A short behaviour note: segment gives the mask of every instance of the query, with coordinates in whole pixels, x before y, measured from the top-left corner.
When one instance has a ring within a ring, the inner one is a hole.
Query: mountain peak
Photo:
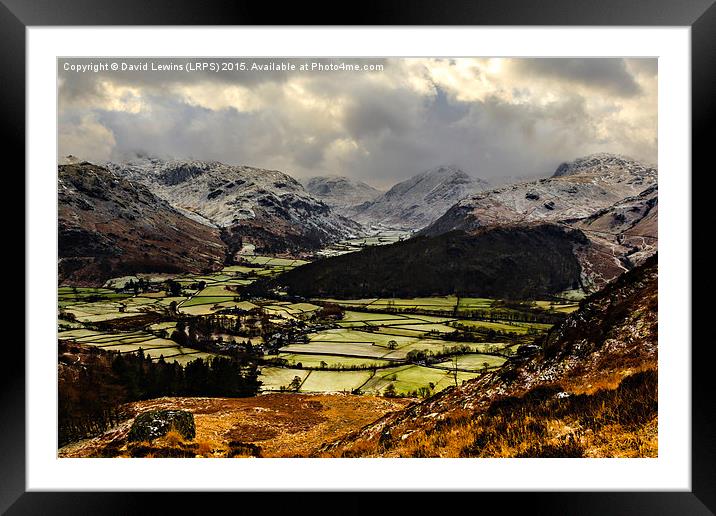
[[[645,163],[626,156],[610,153],[596,153],[587,156],[581,157],[569,162],[564,162],[557,167],[552,177],[560,177],[579,174],[585,174],[616,171],[623,170],[634,173],[644,173],[655,172],[655,167],[649,165]]]
[[[387,226],[416,229],[426,226],[443,214],[448,208],[463,198],[487,188],[487,182],[471,176],[455,166],[441,165],[420,173],[395,185],[387,192],[375,200],[360,207],[355,215],[356,220],[365,224],[379,224]]]
[[[373,200],[382,194],[382,192],[363,182],[355,179],[343,176],[317,176],[302,180],[303,187],[313,196],[321,200],[343,215],[349,215],[352,208],[354,207]]]

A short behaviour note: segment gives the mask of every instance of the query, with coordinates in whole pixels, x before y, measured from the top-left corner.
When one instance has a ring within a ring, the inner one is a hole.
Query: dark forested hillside
[[[579,286],[580,266],[574,254],[575,247],[587,242],[583,233],[548,224],[489,228],[472,234],[456,231],[433,237],[421,236],[391,245],[371,247],[358,252],[321,260],[302,266],[256,288],[285,287],[289,294],[302,296],[358,298],[367,297],[408,297],[452,294],[513,299],[526,299],[546,296]]]

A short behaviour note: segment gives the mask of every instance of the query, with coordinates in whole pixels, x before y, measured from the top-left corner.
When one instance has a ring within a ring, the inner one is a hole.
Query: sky
[[[453,165],[472,175],[497,182],[511,178],[549,175],[562,162],[596,152],[612,152],[657,164],[657,59],[579,58],[501,58],[265,59],[239,58],[231,59],[58,59],[58,159],[69,154],[91,161],[126,160],[142,154],[164,158],[215,160],[225,163],[280,170],[298,178],[327,175],[343,175],[383,188],[440,165]]]

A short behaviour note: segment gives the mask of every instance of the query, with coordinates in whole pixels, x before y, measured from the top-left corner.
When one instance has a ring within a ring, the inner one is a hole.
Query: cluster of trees
[[[98,349],[92,349],[90,353],[82,357],[81,365],[76,359],[76,355],[61,354],[58,382],[58,445],[61,446],[87,436],[99,434],[120,421],[123,415],[120,408],[121,403],[128,401],[126,390],[117,382],[111,371],[109,358]],[[65,357],[70,365],[62,364]],[[77,363],[77,367],[71,363]]]
[[[89,350],[72,349],[72,344],[61,344],[58,407],[59,446],[85,437],[103,432],[123,419],[122,405],[128,402],[164,396],[206,396],[245,397],[257,395],[261,384],[256,358],[248,354],[231,357],[215,357],[209,360],[198,359],[189,363],[184,368],[174,361],[170,363],[162,359],[154,361],[140,350],[131,354],[120,354],[93,348]]]
[[[123,290],[132,292],[137,295],[140,292],[145,292],[149,290],[150,286],[150,282],[147,280],[139,277],[136,281],[132,279],[125,283]]]
[[[182,289],[181,284],[174,280],[168,279],[165,283],[167,293],[172,297],[178,297],[182,295]]]
[[[425,386],[421,387],[416,390],[411,391],[403,393],[398,393],[393,383],[391,383],[384,389],[383,394],[384,397],[392,398],[401,397],[426,398],[432,395],[434,392],[435,385],[431,382],[430,382],[429,386]]]
[[[406,355],[406,361],[419,364],[426,364],[440,361],[449,356],[463,354],[472,352],[472,347],[465,345],[456,345],[458,346],[444,347],[439,351],[434,351],[427,349],[411,350]]]
[[[328,319],[338,320],[343,319],[345,311],[340,305],[333,303],[325,303],[320,309],[315,312],[315,316],[316,318],[325,320]]]
[[[394,366],[390,364],[381,366],[372,363],[360,364],[353,364],[349,365],[343,364],[329,364],[324,361],[320,361],[319,366],[306,366],[301,362],[290,362],[286,359],[278,357],[271,357],[263,362],[272,366],[298,369],[313,370],[346,371],[358,371],[379,369]]]
[[[291,382],[286,386],[280,386],[279,390],[283,392],[283,391],[287,391],[298,392],[303,382],[300,376],[294,376]]]
[[[183,347],[188,347],[208,351],[218,351],[230,354],[237,352],[253,352],[251,337],[258,337],[261,333],[261,326],[253,323],[245,326],[240,317],[235,318],[219,315],[197,317],[189,319],[182,319],[177,322],[177,326],[170,336],[171,340]],[[230,338],[224,342],[224,334],[238,336],[240,342]]]
[[[112,371],[117,377],[118,382],[126,388],[128,397],[133,400],[149,399],[164,396],[207,396],[244,397],[257,395],[261,383],[258,379],[259,372],[256,359],[250,355],[228,357],[218,356],[205,360],[199,358],[182,367],[175,361],[169,362],[161,358],[155,362],[140,349],[135,353],[123,355],[119,354],[114,357],[111,364]]]
[[[451,324],[459,331],[447,333],[441,335],[442,339],[457,342],[499,342],[510,341],[517,337],[519,333],[489,328],[481,328],[455,322]]]
[[[532,304],[528,302],[510,302],[497,300],[493,303],[493,307],[488,309],[460,309],[458,314],[462,317],[493,322],[498,321],[525,322],[553,324],[557,324],[566,318],[566,314],[559,312],[532,308]]]

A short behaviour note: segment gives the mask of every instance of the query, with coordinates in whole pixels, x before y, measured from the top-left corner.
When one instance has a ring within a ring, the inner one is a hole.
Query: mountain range
[[[533,226],[557,224],[585,236],[587,241],[570,246],[580,266],[580,287],[592,292],[657,252],[658,193],[656,168],[633,159],[610,154],[596,154],[561,164],[550,177],[490,189],[487,183],[451,166],[436,167],[399,183],[383,193],[360,181],[339,177],[313,177],[301,183],[283,172],[246,166],[235,166],[213,161],[169,160],[147,157],[95,165],[73,159],[72,164],[60,166],[60,238],[61,278],[79,278],[89,266],[87,278],[97,278],[142,264],[152,270],[198,270],[234,260],[248,246],[260,253],[307,256],[334,242],[365,234],[368,228],[385,227],[415,230],[425,238],[409,242],[410,253],[443,255],[435,247],[449,242],[433,238],[457,231],[450,242],[454,248],[470,249],[465,240],[474,237],[485,243],[484,228],[505,227],[500,246],[507,255],[513,253],[504,247],[513,234],[515,247],[524,244],[519,238]],[[171,241],[178,231],[195,249],[188,258],[167,242],[168,253],[159,243]],[[382,265],[386,271],[401,266],[392,246],[369,252],[387,255]],[[360,255],[343,259],[362,271]],[[401,277],[398,273],[385,281],[386,289]],[[329,258],[321,266],[333,270]],[[495,250],[490,246],[485,255],[494,256]],[[514,288],[504,294],[515,295]]]
[[[250,243],[260,252],[297,253],[307,250],[315,250],[325,245],[356,234],[361,230],[359,225],[333,211],[330,206],[312,196],[292,177],[279,171],[243,166],[231,166],[219,162],[188,160],[162,160],[154,158],[144,158],[120,163],[105,163],[106,167],[145,186],[156,195],[195,220],[220,229],[232,255]]]
[[[593,246],[583,249],[579,256],[584,271],[583,284],[597,288],[640,262],[656,250],[657,209],[657,168],[626,157],[609,154],[596,154],[561,164],[551,177],[490,190],[467,197],[456,203],[434,222],[422,230],[420,234],[432,236],[455,230],[473,231],[479,228],[498,225],[546,222],[562,224],[582,230],[592,242]]]

